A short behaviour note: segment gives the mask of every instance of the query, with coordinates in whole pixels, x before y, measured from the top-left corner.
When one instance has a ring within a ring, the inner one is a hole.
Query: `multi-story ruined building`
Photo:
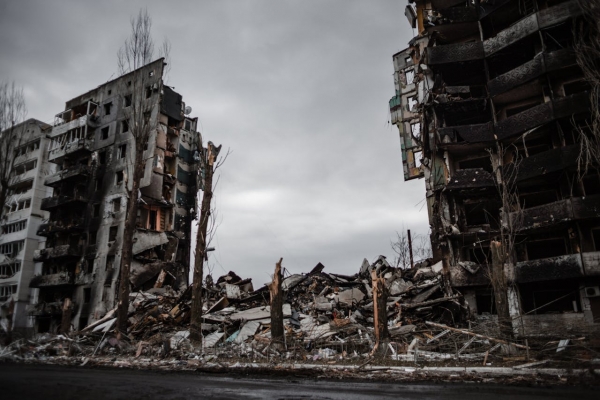
[[[496,313],[492,266],[491,241],[502,243],[502,265],[506,287],[504,293],[514,331],[520,334],[533,334],[556,329],[593,329],[600,320],[600,183],[598,171],[587,159],[589,170],[581,169],[581,135],[586,135],[586,122],[590,117],[590,87],[584,78],[573,49],[575,41],[574,28],[584,22],[577,0],[409,0],[405,14],[418,35],[411,40],[408,48],[394,55],[396,95],[389,101],[392,120],[399,127],[405,180],[424,177],[434,257],[444,262],[444,270],[451,284],[463,294],[474,314]]]
[[[55,190],[53,196],[43,199],[41,209],[50,212],[49,220],[39,228],[38,234],[47,237],[46,247],[36,253],[36,260],[43,261],[42,272],[31,280],[31,286],[39,289],[39,299],[31,313],[36,317],[38,331],[55,331],[64,322],[63,313],[68,312],[72,328],[79,329],[99,318],[116,306],[128,193],[131,189],[135,155],[135,141],[130,125],[129,108],[135,106],[136,96],[143,96],[145,115],[152,129],[144,154],[145,168],[138,195],[137,227],[133,240],[133,257],[130,279],[132,290],[152,288],[160,274],[160,283],[180,289],[188,283],[190,232],[196,201],[196,152],[199,135],[196,129],[197,119],[188,117],[191,108],[186,108],[181,96],[163,82],[163,58],[102,85],[67,102],[64,110],[56,115],[54,125],[48,135],[51,141],[48,153],[48,161],[57,165],[59,171],[45,178],[45,184]],[[131,80],[143,78],[144,87]],[[131,93],[134,87],[140,88],[144,93]]]
[[[48,141],[45,134],[50,130],[51,126],[35,119],[30,119],[12,128],[14,140],[7,147],[13,154],[8,188],[0,218],[0,303],[2,330],[22,331],[33,326],[27,314],[27,307],[35,295],[35,291],[30,290],[29,283],[35,272],[34,253],[46,238],[37,235],[38,228],[49,213],[40,210],[42,199],[52,194],[52,189],[44,186],[44,178],[53,171],[51,166],[47,164],[47,149]]]

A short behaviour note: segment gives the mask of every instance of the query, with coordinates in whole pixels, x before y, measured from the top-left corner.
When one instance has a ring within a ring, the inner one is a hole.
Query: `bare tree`
[[[579,6],[582,10],[582,17],[574,26],[573,35],[575,39],[574,46],[577,62],[591,88],[589,95],[590,100],[591,118],[582,125],[578,125],[573,122],[578,133],[581,151],[578,160],[578,168],[579,180],[588,172],[590,166],[600,166],[600,160],[600,8],[597,1],[577,0]]]
[[[509,306],[509,287],[512,283],[508,281],[507,270],[516,263],[516,255],[515,250],[517,243],[519,231],[521,230],[523,214],[518,191],[518,178],[519,168],[522,158],[517,147],[514,143],[507,144],[497,141],[495,155],[492,150],[488,149],[494,170],[494,175],[496,186],[501,203],[499,230],[496,240],[490,241],[491,260],[486,260],[490,267],[488,274],[492,285],[500,330],[505,337],[513,337],[514,333]],[[524,151],[528,152],[524,142]]]
[[[144,153],[152,133],[158,126],[157,110],[155,108],[155,100],[147,98],[145,92],[150,80],[156,81],[156,77],[152,77],[150,73],[143,67],[152,61],[154,56],[154,43],[151,33],[152,20],[146,10],[140,10],[136,18],[131,17],[131,28],[129,37],[117,53],[119,71],[120,75],[130,74],[131,79],[127,80],[128,89],[121,88],[120,92],[124,102],[129,105],[123,109],[129,131],[131,135],[134,149],[133,156],[133,173],[125,186],[128,195],[126,220],[124,229],[119,282],[119,300],[117,308],[117,329],[122,332],[126,332],[129,302],[130,284],[129,279],[132,257],[133,236],[135,232],[138,207],[140,200],[140,182],[144,175],[146,161]]]
[[[16,86],[14,82],[0,82],[0,207],[3,207],[6,199],[12,166],[15,156],[15,149],[19,146],[22,141],[22,132],[18,128],[19,124],[24,121],[27,113],[26,105],[22,88]]]
[[[396,236],[395,240],[391,240],[390,243],[391,248],[394,253],[393,266],[397,268],[407,269],[410,268],[410,251],[408,243],[408,238],[403,227],[401,232],[396,231]]]
[[[403,227],[401,233],[397,231],[395,240],[391,240],[390,243],[391,248],[394,253],[393,266],[397,268],[407,269],[411,267],[410,247],[407,232]],[[430,240],[429,235],[417,234],[412,237],[412,248],[414,261],[420,261],[432,257],[431,243]]]
[[[433,257],[430,238],[428,234],[417,234],[413,240],[413,248],[414,256],[416,261],[424,260]]]

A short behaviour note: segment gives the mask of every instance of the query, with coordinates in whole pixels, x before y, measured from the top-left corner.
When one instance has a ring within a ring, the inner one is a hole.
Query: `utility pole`
[[[410,259],[410,263],[411,269],[414,268],[413,252],[412,243],[411,233],[410,229],[407,230],[408,242]]]

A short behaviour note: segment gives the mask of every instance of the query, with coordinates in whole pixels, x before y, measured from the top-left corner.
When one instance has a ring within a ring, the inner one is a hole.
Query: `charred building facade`
[[[558,327],[573,331],[596,329],[600,321],[600,183],[597,166],[585,159],[581,141],[591,116],[590,87],[577,63],[574,28],[585,21],[577,1],[567,0],[410,0],[404,15],[419,34],[409,42],[409,47],[393,56],[396,95],[390,101],[391,120],[399,128],[405,180],[424,178],[434,257],[443,261],[445,274],[450,284],[461,292],[474,314],[496,314],[499,306],[507,306],[514,334],[530,335]],[[498,257],[492,257],[494,242],[502,247]]]
[[[44,186],[44,178],[54,170],[47,163],[47,153],[48,139],[45,137],[51,126],[35,119],[30,119],[12,128],[11,143],[8,147],[12,154],[7,191],[0,218],[0,317],[1,331],[23,331],[33,328],[32,320],[28,316],[27,307],[35,299],[36,291],[29,288],[29,282],[39,267],[34,261],[34,253],[46,239],[36,233],[38,228],[49,214],[41,210],[42,199],[52,194],[52,189]]]
[[[133,260],[131,266],[130,282],[133,290],[169,285],[178,289],[188,284],[191,225],[196,205],[196,155],[199,134],[196,129],[197,119],[188,117],[191,108],[185,106],[181,96],[163,82],[163,58],[100,86],[67,102],[65,110],[57,114],[49,136],[48,162],[57,165],[57,172],[45,178],[45,185],[53,189],[53,196],[42,199],[41,208],[50,214],[49,219],[40,226],[37,233],[47,238],[45,248],[36,252],[35,259],[43,263],[40,273],[31,279],[30,286],[39,289],[38,303],[32,306],[31,313],[36,319],[38,332],[57,331],[66,319],[72,329],[79,329],[100,318],[115,307],[118,295],[119,275],[128,197],[131,190],[136,147],[128,111],[138,96],[143,96],[145,115],[152,128],[144,153],[144,173],[137,196],[138,206],[136,231],[133,238]],[[131,80],[143,78],[142,92],[131,92],[141,84]]]

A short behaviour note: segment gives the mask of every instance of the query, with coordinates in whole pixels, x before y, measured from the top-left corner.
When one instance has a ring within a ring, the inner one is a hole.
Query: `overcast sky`
[[[0,80],[13,80],[24,87],[29,111],[28,116],[48,122],[64,107],[64,102],[117,76],[116,52],[129,33],[129,18],[145,6],[153,19],[153,35],[157,43],[167,36],[172,45],[171,70],[167,80],[193,109],[191,116],[199,118],[203,137],[231,150],[231,155],[220,169],[215,198],[220,223],[209,262],[215,278],[232,269],[243,277],[253,277],[255,288],[268,281],[279,256],[290,273],[306,272],[321,261],[329,272],[352,274],[358,270],[364,257],[372,261],[380,254],[392,257],[389,241],[403,226],[417,233],[426,233],[428,229],[423,180],[404,182],[397,128],[390,124],[388,101],[394,94],[392,55],[405,48],[413,34],[404,15],[405,0],[335,1],[117,1],[58,1],[0,0]]]

